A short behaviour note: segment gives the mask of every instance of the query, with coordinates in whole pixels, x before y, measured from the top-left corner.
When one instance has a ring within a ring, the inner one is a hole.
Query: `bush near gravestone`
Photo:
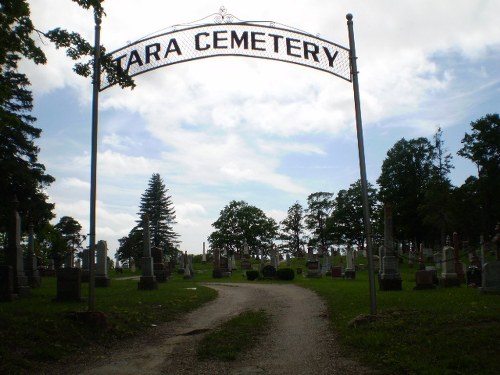
[[[256,270],[247,270],[246,272],[246,276],[247,280],[251,281],[256,280],[259,276],[259,272]]]
[[[293,280],[295,275],[293,269],[289,268],[279,268],[276,273],[279,280]]]
[[[262,268],[262,274],[264,278],[272,278],[276,277],[276,268],[271,265],[266,265],[266,266]]]

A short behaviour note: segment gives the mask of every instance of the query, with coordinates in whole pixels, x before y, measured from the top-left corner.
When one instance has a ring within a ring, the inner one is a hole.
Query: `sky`
[[[294,64],[242,57],[216,57],[169,66],[136,76],[136,89],[110,88],[100,93],[97,171],[97,201],[96,240],[107,240],[110,257],[117,251],[119,238],[127,235],[138,219],[139,203],[153,173],[160,173],[176,210],[175,231],[180,234],[180,250],[199,255],[222,209],[233,200],[242,200],[261,209],[279,222],[285,218],[288,208],[297,201],[305,207],[308,194],[320,191],[339,192],[360,178],[352,84],[327,73]],[[372,1],[350,0],[243,1],[227,0],[223,3],[204,0],[164,1],[105,0],[106,15],[102,23],[101,41],[110,52],[147,35],[169,31],[173,25],[184,24],[210,16],[205,22],[212,23],[221,6],[240,20],[263,20],[291,26],[348,48],[346,13],[352,13],[356,43],[367,174],[369,182],[375,184],[388,150],[401,138],[432,137],[439,126],[443,131],[444,146],[453,156],[452,184],[458,186],[477,171],[473,163],[457,155],[464,134],[470,131],[470,123],[489,113],[498,113],[500,101],[500,1],[439,0]],[[92,83],[72,72],[72,61],[61,51],[40,40],[49,60],[43,67],[24,61],[20,70],[30,78],[34,95],[36,126],[42,129],[39,159],[56,180],[47,190],[50,201],[55,203],[56,222],[63,216],[72,216],[82,224],[84,234],[89,230]],[[40,31],[59,27],[78,32],[93,43],[94,27],[93,15],[69,0],[30,0],[33,23]]]

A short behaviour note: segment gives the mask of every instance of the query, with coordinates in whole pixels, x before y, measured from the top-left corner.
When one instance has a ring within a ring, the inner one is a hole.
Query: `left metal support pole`
[[[367,180],[364,147],[359,88],[358,76],[353,25],[353,18],[352,14],[346,14],[348,28],[350,49],[351,67],[351,72],[353,85],[356,123],[360,171],[362,193],[363,211],[365,232],[369,274],[370,308],[370,313],[375,316],[377,311],[376,302],[376,297],[374,271],[372,243],[371,227],[370,218],[368,192],[368,184]]]
[[[96,233],[96,204],[97,170],[98,111],[98,104],[100,81],[100,36],[101,18],[97,11],[95,11],[95,36],[94,53],[93,76],[92,118],[91,151],[91,176],[90,199],[90,220],[89,243],[89,284],[88,307],[88,311],[95,311],[95,255]]]

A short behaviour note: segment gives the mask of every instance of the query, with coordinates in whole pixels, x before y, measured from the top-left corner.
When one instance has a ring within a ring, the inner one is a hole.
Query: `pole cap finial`
[[[346,13],[346,18],[348,21],[352,21],[353,17],[354,16],[350,13],[348,13],[347,15]]]

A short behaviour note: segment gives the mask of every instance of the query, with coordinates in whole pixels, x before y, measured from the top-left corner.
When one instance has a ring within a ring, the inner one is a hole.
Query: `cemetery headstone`
[[[203,246],[202,259],[202,264],[206,264],[207,259],[206,261],[205,245],[205,242],[203,242]]]
[[[216,248],[216,249],[213,250],[213,265],[214,269],[220,269],[220,250]]]
[[[153,263],[154,274],[158,282],[166,282],[168,278],[169,274],[167,267],[164,261],[164,257],[162,248],[154,247],[150,250],[152,251]]]
[[[436,269],[439,270],[442,268],[442,252],[437,252],[433,254],[433,258]]]
[[[187,251],[185,251],[184,256],[184,261],[185,265],[184,270],[184,279],[191,279],[193,276],[194,275],[192,267],[192,257],[190,256],[188,256]]]
[[[144,244],[142,262],[142,275],[138,284],[138,288],[141,290],[149,290],[158,289],[158,283],[154,274],[153,264],[153,260],[151,256],[151,250],[149,228],[149,218],[146,213],[143,217],[143,228],[144,238],[143,240]]]
[[[237,268],[235,254],[233,254],[230,259],[231,259],[231,271],[237,270]]]
[[[20,244],[21,236],[21,222],[17,207],[18,203],[17,198],[14,198],[14,206],[13,213],[10,217],[6,254],[6,261],[7,265],[12,267],[13,277],[13,292],[19,296],[26,296],[31,293],[31,289],[29,285],[28,279],[24,272],[24,260],[22,248]],[[5,279],[10,281],[10,278]]]
[[[252,269],[252,265],[250,260],[249,247],[246,241],[247,240],[244,240],[243,247],[243,255],[240,265],[241,263],[241,269],[244,270],[248,270]]]
[[[460,283],[465,283],[465,275],[463,263],[460,260],[460,244],[459,240],[458,233],[454,232],[453,235],[454,260],[455,273],[457,274],[457,277]]]
[[[434,289],[435,287],[434,279],[435,271],[429,270],[427,270],[423,269],[425,270],[420,270],[416,271],[415,275],[416,285],[414,288],[415,290],[428,289]]]
[[[56,271],[57,283],[57,295],[55,300],[59,302],[78,302],[82,301],[81,292],[81,270],[78,268],[60,268]]]
[[[290,255],[287,251],[286,256],[286,264],[287,268],[291,268],[291,260]]]
[[[391,290],[402,290],[402,281],[399,270],[399,261],[395,251],[393,237],[393,222],[392,205],[389,203],[384,203],[384,245],[381,272],[379,275],[379,281],[380,289],[384,291]]]
[[[89,276],[90,272],[89,265],[89,249],[84,249],[83,251],[82,258],[81,277],[81,281],[84,282],[89,282]]]
[[[355,279],[354,257],[352,248],[350,244],[348,244],[346,250],[346,268],[344,274],[346,279]]]
[[[308,278],[322,278],[321,267],[319,260],[312,260],[306,262],[306,269],[307,267],[306,276]]]
[[[34,228],[33,223],[30,223],[28,229],[29,233],[28,238],[28,251],[26,257],[25,268],[29,283],[32,288],[41,287],[41,278],[39,273],[38,266],[37,258],[35,254],[34,243]]]
[[[327,273],[331,271],[330,256],[329,258],[328,252],[324,252],[326,253],[323,253],[323,262],[321,267],[321,271],[322,275],[326,275]]]
[[[101,240],[97,242],[96,251],[97,260],[96,264],[95,287],[106,287],[110,286],[111,280],[108,276],[107,257],[107,245],[106,241]]]
[[[442,263],[441,261],[442,269],[441,276],[439,279],[439,285],[445,287],[459,286],[460,282],[455,271],[455,253],[454,249],[450,244],[450,239],[448,235],[446,244],[443,248],[442,253]]]
[[[130,269],[132,273],[135,273],[136,272],[136,268],[135,261],[136,260],[132,259],[130,261]]]
[[[500,223],[497,223],[495,229],[496,233],[492,240],[492,244],[495,246],[496,256],[494,261],[490,262],[484,264],[482,268],[482,285],[479,292],[487,293],[491,292],[496,293],[500,292]]]

